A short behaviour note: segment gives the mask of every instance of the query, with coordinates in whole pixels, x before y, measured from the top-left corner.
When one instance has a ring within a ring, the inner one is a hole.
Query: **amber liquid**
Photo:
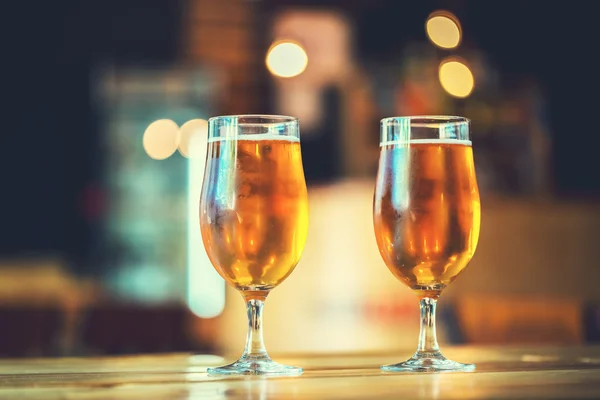
[[[307,192],[302,165],[300,144],[297,140],[275,137],[270,139],[253,140],[258,135],[248,135],[237,140],[219,140],[209,143],[206,168],[201,199],[200,222],[203,241],[209,258],[220,275],[230,284],[240,290],[249,291],[262,291],[269,290],[279,284],[293,271],[301,256],[306,240],[308,224],[308,209]]]
[[[442,140],[382,145],[374,202],[374,226],[378,247],[385,263],[393,274],[411,288],[418,291],[423,291],[423,295],[438,295],[443,288],[455,279],[470,261],[476,249],[480,228],[480,203],[471,146],[460,141]]]

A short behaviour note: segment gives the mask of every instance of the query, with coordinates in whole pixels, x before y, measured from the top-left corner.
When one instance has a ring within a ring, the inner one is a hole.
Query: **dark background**
[[[93,67],[104,61],[118,63],[170,64],[179,57],[182,19],[185,8],[181,1],[169,0],[43,1],[6,1],[1,6],[5,29],[3,37],[3,121],[1,169],[0,254],[7,257],[45,253],[60,254],[75,264],[90,252],[100,198],[93,193],[98,193],[103,156],[98,150],[100,125],[92,103]],[[563,198],[587,197],[592,199],[600,193],[600,172],[597,163],[597,73],[595,54],[598,44],[597,19],[592,2],[492,1],[265,1],[259,2],[266,15],[277,8],[292,5],[336,7],[350,15],[356,24],[358,60],[373,59],[394,62],[403,44],[423,35],[423,22],[432,9],[446,7],[459,17],[464,31],[469,33],[464,46],[475,45],[485,49],[492,61],[502,72],[502,85],[513,85],[524,75],[533,75],[539,80],[547,96],[553,145],[554,193]]]

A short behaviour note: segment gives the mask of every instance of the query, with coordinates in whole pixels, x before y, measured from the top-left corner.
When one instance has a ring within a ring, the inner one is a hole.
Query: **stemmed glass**
[[[480,228],[480,201],[469,134],[470,120],[461,117],[424,116],[420,117],[396,117],[386,118],[381,121],[380,154],[373,209],[375,236],[380,253],[385,263],[394,276],[411,288],[420,300],[420,334],[417,351],[409,360],[397,364],[382,366],[384,371],[472,371],[476,367],[472,364],[464,364],[446,359],[440,351],[436,336],[435,315],[436,303],[443,289],[452,282],[468,264],[476,249]]]
[[[291,117],[263,115],[236,115],[210,118],[209,125],[207,159],[200,203],[200,225],[204,245],[211,262],[217,271],[227,282],[241,293],[246,303],[249,326],[244,352],[239,360],[229,365],[208,369],[209,374],[297,375],[302,373],[302,368],[278,364],[269,357],[263,343],[262,318],[263,305],[269,292],[289,276],[299,261],[306,241],[308,222],[308,201],[300,148],[298,119]]]

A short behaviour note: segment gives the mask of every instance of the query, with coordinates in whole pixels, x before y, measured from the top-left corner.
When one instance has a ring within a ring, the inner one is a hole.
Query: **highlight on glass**
[[[470,138],[470,122],[467,118],[449,116],[388,117],[381,121],[380,155],[373,207],[374,229],[379,251],[386,265],[394,276],[414,291],[420,301],[420,334],[417,351],[409,360],[397,364],[382,366],[383,371],[473,371],[476,365],[461,363],[446,359],[440,351],[436,336],[435,314],[436,304],[441,293],[467,266],[474,254],[478,240],[480,228],[480,202]]]
[[[225,281],[239,291],[247,304],[248,331],[245,349],[240,359],[229,365],[208,369],[209,374],[300,375],[303,368],[278,364],[268,356],[263,340],[262,323],[263,306],[269,292],[289,276],[299,261],[305,245],[308,226],[308,199],[301,155],[298,120],[292,117],[263,115],[240,115],[210,118],[208,145],[205,173],[200,202],[200,224],[203,242],[212,264]]]

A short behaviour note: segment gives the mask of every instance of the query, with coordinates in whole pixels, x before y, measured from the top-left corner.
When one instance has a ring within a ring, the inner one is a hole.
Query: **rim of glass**
[[[466,125],[470,124],[471,120],[465,117],[444,115],[422,115],[420,116],[402,116],[388,117],[381,119],[381,126],[393,126],[400,123],[410,122],[411,127],[431,128],[435,128],[446,125]]]
[[[212,117],[208,119],[209,124],[221,121],[236,122],[238,126],[259,126],[282,125],[284,126],[289,125],[293,125],[298,123],[298,118],[284,115],[260,114],[240,114],[238,115],[225,115]]]

